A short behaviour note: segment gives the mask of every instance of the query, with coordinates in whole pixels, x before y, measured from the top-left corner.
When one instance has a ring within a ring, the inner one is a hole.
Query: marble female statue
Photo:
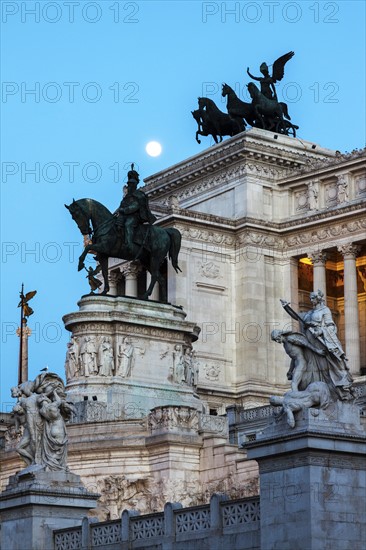
[[[71,379],[79,374],[79,362],[78,360],[79,354],[77,338],[73,336],[70,341],[67,345],[67,351],[65,365],[65,370],[67,379]]]
[[[181,384],[186,382],[185,371],[185,365],[184,358],[181,345],[177,344],[174,349],[173,354],[173,378],[175,383]]]
[[[118,354],[119,361],[118,364],[118,370],[116,374],[123,377],[128,377],[131,375],[131,371],[134,357],[134,347],[130,338],[125,337],[122,344],[119,345]]]
[[[83,369],[83,375],[87,377],[92,376],[97,373],[96,356],[96,349],[95,345],[94,338],[90,337],[91,336],[86,336],[81,346],[80,353],[82,369]]]
[[[16,449],[28,466],[38,465],[46,470],[58,470],[67,469],[66,460],[67,439],[65,421],[69,419],[74,409],[72,405],[65,400],[66,395],[62,379],[55,373],[46,372],[37,376],[36,381],[27,381],[11,389],[12,396],[19,398],[13,409],[17,429],[20,424],[24,424],[24,431],[20,442]]]
[[[98,371],[99,375],[104,376],[112,376],[114,371],[114,358],[113,347],[108,337],[104,337],[102,342],[99,347],[98,354]]]
[[[44,394],[39,397],[40,414],[44,419],[41,453],[41,461],[47,471],[63,470],[67,469],[67,436],[64,416],[68,416],[72,409],[65,401],[61,400],[56,391],[53,392],[52,400]]]

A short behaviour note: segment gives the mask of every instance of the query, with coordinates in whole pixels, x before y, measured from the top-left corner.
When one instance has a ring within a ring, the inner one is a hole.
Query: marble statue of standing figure
[[[183,356],[185,368],[185,379],[188,384],[192,386],[194,386],[195,379],[194,366],[194,362],[192,350],[191,348],[188,348]]]
[[[40,414],[45,420],[44,425],[42,443],[42,463],[47,471],[67,470],[67,442],[68,442],[65,423],[65,417],[67,418],[73,409],[72,407],[58,396],[57,391],[53,391],[52,399],[43,394],[39,396]]]
[[[92,376],[97,373],[96,356],[97,354],[95,345],[94,338],[90,337],[91,336],[86,336],[83,341],[81,345],[80,351],[81,363],[83,371],[83,375],[87,377]]]
[[[312,210],[318,210],[318,197],[319,193],[318,186],[317,182],[311,181],[308,185],[308,191],[309,209]]]
[[[24,425],[23,435],[16,450],[28,466],[35,466],[50,470],[58,470],[67,469],[66,460],[67,442],[65,421],[69,419],[74,409],[73,405],[67,402],[64,384],[61,378],[55,373],[45,372],[37,376],[35,380],[25,382],[12,389],[12,396],[18,398],[18,402],[13,408],[17,427],[21,421]]]
[[[43,427],[44,422],[39,410],[38,401],[39,396],[34,391],[34,382],[28,381],[16,387],[11,388],[11,395],[18,398],[18,402],[13,408],[13,413],[15,417],[16,425],[16,431],[19,431],[20,425],[24,424],[24,429],[22,437],[16,449],[20,455],[28,465],[41,463],[41,450]]]
[[[351,387],[353,383],[345,353],[337,336],[337,329],[330,310],[325,304],[323,291],[310,292],[310,297],[313,307],[310,311],[298,314],[291,307],[288,302],[281,300],[282,305],[288,314],[293,318],[300,321],[302,333],[307,341],[307,346],[302,346],[306,365],[303,370],[300,383],[304,386],[316,381],[322,381],[328,384],[330,390],[334,397],[347,400],[352,397]],[[316,354],[312,348],[316,348]]]
[[[113,348],[109,338],[105,336],[99,347],[98,354],[98,369],[99,375],[104,376],[112,376],[114,371],[114,357]]]
[[[134,347],[130,338],[126,336],[123,340],[122,344],[119,345],[118,350],[118,364],[117,375],[125,378],[126,377],[130,377],[134,358]]]
[[[348,184],[346,176],[344,174],[340,174],[338,177],[337,186],[337,203],[339,204],[343,204],[348,201]]]
[[[78,376],[79,372],[79,360],[78,362],[79,354],[79,348],[78,343],[76,337],[72,336],[70,341],[67,345],[68,349],[67,350],[66,358],[65,367],[66,376],[68,380],[72,379],[77,376]]]
[[[181,344],[176,344],[173,351],[173,378],[175,383],[181,384],[186,382],[185,373],[185,365],[183,353]]]

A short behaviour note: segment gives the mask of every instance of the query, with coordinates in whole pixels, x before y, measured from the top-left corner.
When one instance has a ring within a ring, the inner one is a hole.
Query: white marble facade
[[[366,309],[366,223],[364,214],[366,201],[365,149],[343,154],[323,148],[317,144],[274,134],[256,128],[227,140],[146,179],[144,188],[160,225],[178,227],[183,237],[179,263],[184,273],[177,275],[168,263],[168,301],[183,306],[189,317],[201,327],[201,334],[194,346],[198,368],[198,392],[219,414],[225,412],[225,406],[234,402],[249,407],[265,404],[269,394],[284,392],[286,378],[287,358],[270,340],[271,329],[284,329],[289,321],[280,304],[279,298],[287,298],[295,309],[311,307],[302,300],[311,290],[320,288],[328,294],[353,374],[356,379],[365,367],[366,347],[365,323]],[[312,284],[307,290],[301,286],[300,262],[307,262]],[[113,259],[110,273],[130,273],[127,265]],[[327,277],[336,282],[332,291],[326,288]]]
[[[365,211],[366,199],[365,150],[342,154],[305,141],[254,129],[229,139],[146,179],[144,189],[160,225],[177,227],[183,235],[179,263],[183,273],[176,274],[168,262],[168,300],[172,305],[136,300],[141,283],[139,264],[110,259],[111,294],[119,297],[88,296],[79,301],[79,310],[63,317],[70,334],[65,366],[68,392],[78,413],[69,427],[69,468],[79,474],[88,489],[102,494],[96,514],[101,519],[118,517],[124,508],[146,512],[162,510],[166,501],[180,502],[185,506],[208,502],[212,492],[224,492],[233,499],[258,494],[258,471],[256,462],[246,459],[246,452],[228,443],[226,417],[226,406],[237,404],[249,408],[267,404],[269,395],[285,393],[289,361],[283,349],[270,340],[271,331],[289,326],[289,319],[278,298],[289,300],[296,311],[310,308],[309,291],[324,290],[355,380],[366,366],[366,228]],[[5,480],[20,467],[13,449],[17,435],[9,431],[1,477]],[[160,298],[156,287],[152,300]]]

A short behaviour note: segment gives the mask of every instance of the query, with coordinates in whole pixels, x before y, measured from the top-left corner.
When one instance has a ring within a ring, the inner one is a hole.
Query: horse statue
[[[213,125],[210,122],[209,118],[205,110],[198,109],[191,112],[193,117],[196,121],[198,126],[196,133],[196,140],[199,145],[201,141],[198,137],[199,135],[203,136],[207,136],[211,135],[214,139],[217,144],[218,142]]]
[[[108,258],[112,257],[127,260],[139,260],[144,268],[151,274],[151,283],[141,299],[148,299],[152,292],[156,282],[160,283],[162,301],[166,301],[165,280],[160,271],[164,259],[168,256],[176,272],[181,271],[178,265],[178,256],[181,244],[181,234],[176,228],[163,228],[147,224],[141,224],[138,228],[138,242],[126,243],[123,236],[116,226],[116,217],[103,205],[97,201],[89,198],[83,198],[73,202],[69,205],[65,204],[83,236],[90,244],[86,245],[83,252],[79,258],[78,271],[83,269],[86,256],[89,252],[94,253],[101,267],[104,283],[103,295],[107,294],[109,290],[108,275]]]
[[[222,142],[223,136],[233,136],[245,130],[245,126],[243,121],[233,119],[230,115],[219,110],[214,101],[208,98],[200,97],[198,100],[199,109],[191,113],[199,125],[196,134],[196,139],[199,144],[198,135],[211,135],[216,143]]]
[[[299,126],[293,125],[290,121],[290,117],[288,113],[287,104],[283,102],[279,102],[274,99],[269,99],[259,90],[255,84],[251,82],[247,85],[249,93],[252,99],[252,103],[255,113],[256,121],[258,121],[263,129],[287,135],[291,132],[295,138],[296,136],[296,130]]]
[[[257,126],[255,115],[255,111],[253,107],[252,103],[247,103],[238,98],[236,94],[232,88],[228,84],[224,83],[222,86],[222,97],[227,97],[227,110],[230,116],[235,120],[240,120],[244,119],[251,126]]]

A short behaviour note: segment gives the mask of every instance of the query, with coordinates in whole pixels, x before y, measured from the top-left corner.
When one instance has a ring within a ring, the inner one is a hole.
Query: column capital
[[[136,278],[138,273],[142,270],[142,268],[140,262],[136,261],[130,261],[122,266],[121,268],[121,272],[125,277],[126,278]]]
[[[351,243],[344,243],[346,244],[338,245],[337,250],[343,255],[344,259],[355,259],[360,251],[361,247],[358,245]]]
[[[327,255],[326,252],[317,250],[312,250],[314,251],[311,251],[307,254],[308,258],[312,261],[313,265],[325,265],[327,259]]]
[[[22,331],[20,327],[17,328],[16,332],[17,336],[21,337],[21,333],[23,332],[23,337],[28,337],[32,334],[32,330],[27,326],[23,326],[23,327]]]
[[[117,284],[121,279],[122,278],[122,274],[119,268],[118,270],[110,271],[109,274],[109,278],[110,282]]]

